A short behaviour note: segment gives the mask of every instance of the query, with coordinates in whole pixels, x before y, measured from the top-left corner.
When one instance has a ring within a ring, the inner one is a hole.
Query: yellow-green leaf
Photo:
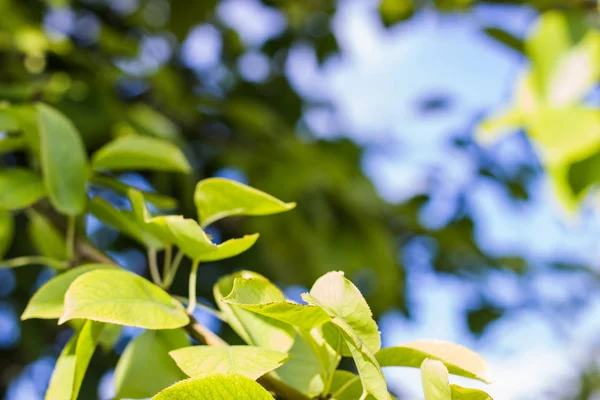
[[[247,279],[237,278],[234,282],[233,291],[222,300],[229,304],[238,306],[261,315],[275,319],[305,330],[310,330],[332,319],[326,312],[319,307],[308,305],[303,305],[286,301],[269,301],[275,296],[280,297],[277,288],[269,282],[262,279]]]
[[[435,360],[425,359],[421,365],[422,383],[423,389],[425,396],[425,400],[452,400],[451,389],[448,379],[448,371],[442,362]]]
[[[363,344],[373,353],[377,352],[381,347],[381,340],[379,330],[368,305],[361,293],[352,282],[345,278],[343,272],[334,271],[326,274],[319,278],[314,284],[310,291],[310,295],[303,295],[304,300],[308,303],[316,305],[324,309],[331,317],[335,317],[344,321],[358,337]]]
[[[155,230],[163,232],[163,236],[171,243],[175,243],[185,255],[194,260],[202,259],[201,257],[217,251],[217,246],[212,243],[204,231],[197,222],[191,219],[187,219],[181,216],[160,216],[148,220],[148,223],[153,226]]]
[[[80,331],[73,336],[66,345],[57,361],[48,389],[45,396],[45,400],[76,400],[78,396],[84,376],[97,344],[104,325],[93,321],[86,321]]]
[[[197,185],[195,190],[194,199],[199,215],[199,219],[204,227],[218,220],[229,216],[242,215],[260,216],[284,212],[293,209],[296,203],[285,203],[275,197],[246,185],[233,181],[221,178],[210,178],[200,181]]]
[[[201,378],[194,378],[182,381],[164,390],[152,398],[155,400],[180,400],[184,399],[203,400],[273,400],[273,397],[259,384],[248,378],[238,374],[216,374]]]
[[[53,206],[62,213],[72,216],[80,214],[84,211],[86,200],[86,181],[88,174],[88,167],[86,151],[79,133],[71,121],[60,112],[45,104],[37,105],[40,140],[40,148],[41,164],[46,188]]]
[[[86,273],[75,280],[66,292],[64,306],[64,313],[58,323],[63,323],[71,319],[82,318],[128,326],[133,326],[148,329],[172,329],[184,326],[189,323],[189,319],[181,304],[160,288],[143,278],[130,272],[121,270],[98,270]]]
[[[127,135],[115,139],[107,144],[96,152],[92,159],[92,165],[95,170],[145,170],[168,171],[187,173],[191,168],[186,158],[180,149],[168,141],[141,135]]]
[[[28,207],[42,198],[46,195],[46,190],[40,177],[32,171],[22,168],[16,168],[12,169],[0,169],[0,209],[9,210],[15,210]]]
[[[181,370],[191,377],[196,378],[218,373],[228,374],[232,373],[242,375],[254,380],[282,365],[289,358],[287,353],[251,346],[230,346],[222,347],[200,346],[191,346],[172,351],[169,353]]]
[[[487,363],[481,356],[469,349],[460,345],[448,342],[433,340],[419,340],[395,347],[382,349],[374,355],[382,368],[393,366],[419,368],[422,363],[425,359],[432,359],[440,361],[444,363],[451,374],[477,379],[485,382],[489,382],[487,370]]]
[[[355,400],[360,398],[363,392],[361,381],[359,376],[347,371],[342,370],[338,370],[334,372],[330,388],[330,400]],[[365,400],[375,400],[375,398],[371,395],[367,395]],[[388,395],[388,399],[392,400],[394,398],[390,395]]]
[[[295,331],[290,325],[274,319],[246,310],[241,307],[228,304],[223,301],[224,296],[231,292],[236,278],[246,278],[261,279],[269,282],[266,278],[256,273],[248,271],[240,271],[233,274],[221,278],[214,287],[214,295],[216,303],[221,310],[224,316],[226,321],[239,336],[248,344],[273,350],[285,352],[289,350],[292,346],[294,341]],[[270,290],[268,299],[274,302],[285,301],[285,296],[276,287],[275,290]]]
[[[115,389],[117,398],[129,398],[133,399],[148,398],[179,381],[186,378],[185,374],[180,370],[170,356],[168,352],[190,345],[185,332],[181,329],[168,330],[146,331],[129,343],[119,360],[115,372]]]
[[[89,264],[72,269],[58,275],[42,285],[38,290],[31,298],[26,308],[21,317],[21,321],[32,318],[51,319],[58,319],[64,314],[64,303],[65,295],[71,283],[80,276],[92,270],[114,268],[113,266],[105,264]]]
[[[451,384],[451,395],[452,400],[493,400],[491,396],[485,392],[477,389],[467,388],[462,387],[457,385]]]

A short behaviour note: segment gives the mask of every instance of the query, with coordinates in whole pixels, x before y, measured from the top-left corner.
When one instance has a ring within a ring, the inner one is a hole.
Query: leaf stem
[[[169,276],[171,267],[172,255],[172,245],[171,247],[170,245],[165,248],[164,252],[163,269],[163,273],[162,286],[164,287],[165,284]]]
[[[177,271],[184,256],[183,252],[180,251],[182,250],[178,250],[177,254],[175,256],[171,265],[169,274],[166,276],[164,284],[164,288],[167,289],[171,286],[173,282],[176,275]]]
[[[68,260],[73,260],[74,256],[75,239],[76,229],[76,218],[73,216],[69,216],[67,221],[66,240],[66,255]]]
[[[158,271],[157,260],[157,256],[156,249],[152,248],[148,248],[148,260],[150,272],[153,282],[158,285],[162,285],[162,282],[159,270]]]
[[[69,268],[69,262],[59,260],[52,258],[40,256],[24,256],[21,257],[0,261],[0,269],[5,268],[13,268],[30,265],[47,265],[52,267],[58,270],[63,270]]]
[[[197,272],[199,264],[199,260],[194,260],[193,265],[192,263],[192,268],[189,279],[189,300],[188,304],[187,311],[190,315],[195,310],[197,302],[196,294]]]

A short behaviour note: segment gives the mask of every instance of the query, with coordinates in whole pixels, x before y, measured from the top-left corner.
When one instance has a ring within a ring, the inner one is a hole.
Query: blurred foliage
[[[178,200],[178,211],[187,216],[194,216],[192,193],[198,179],[225,173],[241,174],[250,184],[286,201],[298,202],[297,210],[270,221],[252,218],[235,218],[215,224],[222,238],[238,237],[242,232],[262,232],[257,247],[234,260],[204,267],[198,294],[208,298],[216,278],[240,266],[253,269],[282,284],[308,285],[329,270],[342,270],[358,285],[377,315],[393,307],[409,314],[404,247],[415,240],[426,239],[436,271],[472,281],[483,295],[481,307],[464,316],[474,333],[481,333],[489,323],[500,317],[506,310],[484,299],[486,273],[503,269],[515,274],[528,274],[528,267],[522,259],[487,254],[474,239],[475,223],[463,197],[448,223],[436,229],[422,223],[421,213],[431,200],[428,194],[398,205],[383,202],[361,168],[362,148],[347,139],[328,141],[317,138],[301,124],[304,110],[323,105],[299,93],[284,73],[290,50],[299,45],[310,46],[322,64],[340,51],[331,24],[338,4],[332,0],[263,1],[262,7],[284,22],[280,31],[261,44],[254,44],[224,21],[221,1],[145,0],[130,2],[95,0],[0,0],[0,100],[7,103],[0,105],[0,146],[1,163],[12,166],[38,165],[36,154],[24,151],[27,139],[38,134],[32,121],[32,101],[43,100],[64,112],[82,133],[88,151],[94,151],[115,137],[133,132],[169,140],[184,150],[194,169],[190,176],[145,172],[141,175],[158,191]],[[598,24],[595,1],[537,0],[532,2],[516,1],[491,2],[533,6],[542,11],[559,8],[563,11],[550,14],[549,30],[525,42],[495,27],[483,27],[490,36],[531,57],[543,77],[561,60],[592,50],[591,61],[598,61],[597,33],[589,30]],[[593,139],[586,149],[554,169],[558,183],[568,181],[575,194],[585,191],[600,175],[588,173],[599,163],[597,112],[589,114],[579,104],[583,91],[562,108],[565,119],[593,132]],[[52,323],[29,321],[23,324],[20,347],[0,351],[0,393],[23,366],[50,351],[57,329]],[[500,183],[517,199],[528,198],[527,179],[536,169],[523,165],[516,174],[508,174],[496,165],[469,139],[455,146],[473,154],[481,176]],[[182,59],[182,49],[198,26],[211,28],[221,45],[215,63],[197,66]],[[6,257],[31,254],[34,245],[38,252],[52,251],[39,237],[45,221],[37,220],[30,228],[25,215],[15,215],[15,237]],[[379,11],[383,24],[392,26],[433,5],[424,1],[381,0]],[[505,113],[503,126],[543,130],[560,124],[538,107],[534,117]],[[17,286],[11,297],[19,313],[24,307],[40,270],[17,269]],[[258,52],[268,60],[268,78],[256,81],[245,78],[239,67],[242,56]],[[116,255],[137,245],[123,236],[114,240],[95,237],[98,246]],[[113,180],[111,186],[101,182],[91,188],[124,207],[123,186]],[[435,0],[439,12],[468,12],[478,2]],[[104,353],[90,375],[98,380],[103,368],[115,363],[112,355]],[[526,78],[519,85],[535,83],[538,96],[547,96],[547,78]],[[91,399],[96,387],[86,382],[82,391]],[[175,281],[175,288],[184,288],[185,282]],[[522,101],[517,87],[515,101]],[[529,106],[517,104],[519,111]]]

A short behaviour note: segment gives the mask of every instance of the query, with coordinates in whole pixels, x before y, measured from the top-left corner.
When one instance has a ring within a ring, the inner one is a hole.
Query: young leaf
[[[303,305],[286,301],[273,302],[269,300],[275,296],[280,297],[279,290],[269,282],[262,279],[246,279],[236,278],[231,293],[222,300],[229,304],[238,306],[261,315],[281,321],[302,329],[309,330],[321,325],[331,319],[329,315],[319,307],[308,305]]]
[[[481,356],[466,347],[456,344],[447,342],[432,340],[421,340],[408,343],[400,346],[382,349],[374,355],[381,367],[395,366],[419,368],[422,363],[425,359],[431,359],[443,362],[451,374],[477,379],[489,383],[487,372],[487,363]]]
[[[248,378],[238,374],[216,374],[201,378],[189,379],[178,383],[164,390],[152,398],[152,400],[179,400],[183,399],[204,400],[273,400],[273,397],[261,385]]]
[[[477,389],[467,388],[462,387],[457,385],[451,384],[451,390],[452,400],[493,400],[491,396],[485,392]]]
[[[88,203],[88,210],[101,221],[115,227],[122,233],[130,237],[149,248],[162,249],[164,246],[162,238],[155,235],[155,233],[144,224],[139,222],[131,213],[123,210],[119,210],[114,207],[107,201],[99,197],[95,197]]]
[[[296,203],[285,203],[268,194],[237,182],[221,178],[210,178],[200,181],[197,185],[195,190],[194,199],[199,215],[199,220],[204,227],[218,220],[228,216],[241,215],[250,215],[255,216],[266,215],[284,212],[293,209]]]
[[[371,310],[360,292],[352,282],[345,278],[343,272],[339,272],[334,271],[326,274],[317,280],[312,287],[309,295],[303,295],[303,298],[307,303],[319,306],[324,310],[332,317],[336,317],[344,321],[358,337],[363,344],[373,353],[377,352],[381,347],[381,340],[377,325],[372,316]]]
[[[76,400],[78,396],[84,376],[97,344],[103,328],[103,324],[92,321],[86,321],[80,331],[73,336],[66,345],[57,361],[48,389],[46,393],[45,400]]]
[[[51,319],[59,318],[64,314],[64,309],[63,305],[66,293],[71,283],[80,276],[93,270],[100,269],[114,269],[114,266],[103,264],[89,264],[69,270],[51,279],[40,287],[40,288],[31,298],[26,308],[21,317],[21,321],[32,318]]]
[[[42,198],[46,196],[46,190],[40,177],[32,171],[22,168],[16,168],[12,169],[0,169],[0,209],[9,210],[15,210],[28,207]]]
[[[233,274],[221,278],[213,288],[216,303],[221,310],[227,322],[238,335],[248,344],[273,350],[285,352],[289,350],[294,342],[295,330],[289,325],[280,321],[254,313],[237,306],[228,304],[222,301],[224,296],[232,291],[235,279],[238,278],[251,278],[269,281],[259,274],[247,271],[240,271]],[[285,296],[276,288],[268,293],[271,293],[269,300],[276,302],[285,300]]]
[[[230,374],[230,373],[239,374],[254,380],[282,365],[289,358],[287,353],[250,346],[232,346],[222,347],[200,346],[191,346],[172,351],[169,353],[182,371],[192,378],[198,378],[217,373]]]
[[[1,261],[8,250],[12,242],[13,237],[14,233],[14,221],[12,216],[10,212],[4,210],[0,210],[0,259]]]
[[[64,235],[55,228],[46,217],[32,210],[28,212],[30,224],[29,227],[29,236],[33,244],[39,253],[43,256],[59,260],[67,260],[66,245]]]
[[[87,155],[79,133],[71,121],[58,111],[46,104],[37,104],[40,139],[40,154],[45,186],[48,191],[53,206],[62,213],[72,216],[80,214],[84,211],[86,199],[86,181],[88,173]]]
[[[190,321],[181,304],[160,288],[143,278],[130,272],[121,270],[99,270],[86,273],[75,280],[66,292],[64,305],[65,311],[59,322],[61,324],[71,319],[82,318],[128,326],[133,326],[148,329],[173,329],[187,325]]]
[[[425,359],[421,365],[422,383],[423,389],[425,396],[425,400],[452,400],[451,389],[448,379],[448,371],[442,362],[435,360]]]
[[[372,352],[379,350],[381,344],[379,332],[368,305],[356,287],[344,277],[342,272],[330,272],[317,280],[313,286],[309,294],[304,294],[303,298],[307,303],[318,306],[328,313],[332,318],[331,322],[337,326],[345,341],[350,354],[354,360],[365,392],[371,394],[378,400],[384,400],[388,397],[386,384],[380,367]]]
[[[115,372],[115,384],[116,398],[129,398],[133,399],[148,398],[186,377],[169,356],[169,352],[190,345],[189,340],[182,329],[146,331],[129,343],[118,362]]]
[[[182,252],[190,258],[196,261],[205,262],[217,261],[223,259],[233,257],[247,250],[255,243],[258,238],[259,234],[247,235],[238,239],[232,239],[218,245],[213,244],[204,231],[197,222],[191,219],[186,219],[180,216],[166,216],[153,218],[147,221],[155,230],[162,230],[164,236],[166,240],[177,245]]]
[[[92,165],[95,170],[145,170],[168,171],[187,173],[191,170],[190,166],[186,158],[179,148],[171,143],[164,140],[141,135],[126,135],[115,139],[97,151],[92,158]]]

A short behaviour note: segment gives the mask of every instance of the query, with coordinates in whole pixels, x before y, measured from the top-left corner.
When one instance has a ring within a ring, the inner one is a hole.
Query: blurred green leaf
[[[12,214],[8,211],[4,210],[0,210],[0,261],[4,257],[11,245],[13,240],[14,232],[14,222]]]
[[[189,345],[189,341],[184,331],[180,329],[168,330],[146,331],[134,339],[128,344],[118,362],[115,372],[115,389],[117,398],[129,398],[133,399],[148,398],[181,380],[185,379],[185,376],[169,356],[169,352]]]
[[[65,241],[64,234],[57,230],[48,219],[41,214],[31,210],[28,214],[30,223],[29,226],[29,234],[31,241],[42,256],[53,258],[59,260],[67,260],[66,242]]]
[[[506,31],[502,29],[498,28],[490,27],[483,30],[486,34],[497,41],[518,52],[518,53],[525,54],[525,45],[521,39]]]
[[[178,147],[164,140],[138,135],[127,135],[118,138],[110,142],[96,152],[92,159],[92,165],[95,170],[145,170],[168,171],[186,173],[190,171],[190,166],[185,156]]]
[[[9,210],[16,210],[28,207],[47,195],[47,192],[40,177],[32,171],[22,168],[15,168],[13,169],[0,169],[0,209]]]
[[[80,214],[84,211],[86,200],[86,182],[88,174],[87,156],[79,133],[71,121],[58,111],[45,104],[37,104],[40,139],[41,162],[44,180],[51,201],[55,208],[65,214],[72,216]]]
[[[444,364],[436,360],[426,359],[422,362],[421,369],[423,390],[425,394],[425,400],[452,400],[451,389],[448,379],[448,371],[444,365]]]

